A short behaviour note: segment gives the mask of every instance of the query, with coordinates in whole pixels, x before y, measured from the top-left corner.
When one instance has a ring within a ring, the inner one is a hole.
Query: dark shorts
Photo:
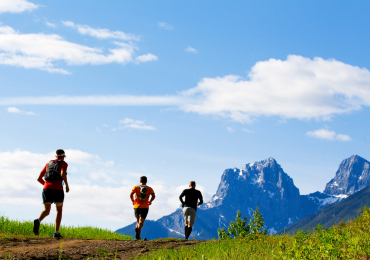
[[[64,191],[62,190],[47,189],[43,189],[42,196],[43,200],[43,204],[58,203],[58,204],[63,203],[64,199]]]
[[[149,209],[150,208],[136,208],[134,209],[135,213],[135,217],[137,218],[141,218],[146,219]]]

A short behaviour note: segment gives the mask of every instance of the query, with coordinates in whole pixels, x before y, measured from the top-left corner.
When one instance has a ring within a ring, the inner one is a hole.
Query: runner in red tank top
[[[62,212],[64,199],[63,182],[64,181],[66,188],[66,192],[69,193],[69,187],[67,179],[67,170],[68,164],[64,160],[66,156],[64,150],[60,149],[56,151],[56,159],[49,162],[45,166],[40,173],[38,180],[44,187],[42,194],[44,209],[41,213],[38,219],[34,219],[34,224],[33,231],[35,235],[39,235],[39,229],[41,221],[47,216],[49,215],[52,203],[56,203],[56,208],[57,214],[55,222],[55,232],[53,237],[58,238],[62,238],[59,232],[59,229],[62,217]]]

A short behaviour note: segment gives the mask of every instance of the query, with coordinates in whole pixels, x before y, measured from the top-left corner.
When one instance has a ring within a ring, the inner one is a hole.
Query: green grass
[[[132,236],[123,235],[113,232],[109,230],[86,226],[87,227],[78,227],[60,226],[60,232],[64,238],[96,239],[97,240],[132,240]],[[33,233],[33,221],[21,221],[11,220],[4,216],[0,216],[0,237],[5,238],[13,236],[24,237],[36,237]],[[39,237],[52,237],[54,232],[54,224],[45,223],[41,223],[39,231],[40,234]]]
[[[370,232],[369,228],[370,220],[370,210],[365,207],[363,213],[353,221],[349,223],[341,223],[328,229],[322,229],[319,225],[314,232],[307,232],[301,231],[293,235],[249,235],[245,238],[241,238],[209,241],[199,245],[191,247],[186,247],[179,250],[165,249],[152,252],[150,255],[144,256],[140,259],[159,259],[163,260],[168,259],[359,259],[365,256],[370,256]]]

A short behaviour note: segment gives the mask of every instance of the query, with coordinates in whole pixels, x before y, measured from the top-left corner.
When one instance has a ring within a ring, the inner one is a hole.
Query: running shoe
[[[53,237],[56,238],[63,238],[60,233],[56,234],[58,233],[54,233]]]
[[[34,222],[33,231],[35,235],[39,235],[39,231],[40,223],[38,219],[35,219]]]

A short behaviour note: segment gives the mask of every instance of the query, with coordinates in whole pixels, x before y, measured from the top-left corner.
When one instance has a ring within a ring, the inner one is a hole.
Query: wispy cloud
[[[236,132],[235,131],[233,128],[229,127],[227,127],[227,131],[230,133]]]
[[[152,126],[145,125],[145,123],[144,121],[136,120],[128,118],[123,119],[125,120],[121,120],[118,122],[122,125],[118,128],[122,129],[125,128],[129,128],[143,130],[156,130],[156,128]]]
[[[146,62],[151,61],[158,60],[158,57],[154,55],[149,53],[149,54],[142,55],[135,58],[136,61],[141,62]]]
[[[253,133],[255,132],[248,129],[244,128],[243,131],[249,133]]]
[[[331,59],[327,60],[320,58],[309,59],[301,56],[290,55],[285,61],[273,59],[266,61],[257,62],[252,68],[248,79],[233,75],[213,78],[204,78],[193,88],[174,95],[154,96],[111,95],[101,96],[28,97],[0,98],[0,105],[12,106],[21,105],[94,105],[117,106],[174,106],[186,112],[229,118],[237,122],[250,123],[260,116],[269,116],[278,117],[282,120],[294,119],[312,119],[327,120],[336,115],[344,114],[359,110],[365,106],[370,106],[370,72],[365,68],[360,68]],[[11,30],[8,27],[2,30]],[[337,137],[343,139],[347,137]]]
[[[54,23],[50,23],[45,17],[44,20],[45,18],[45,23],[48,27],[53,28],[57,27],[56,26]]]
[[[194,48],[190,46],[187,46],[185,49],[186,52],[193,53],[197,53],[197,50]]]
[[[59,61],[63,61],[68,65],[99,65],[113,63],[125,64],[129,62],[135,62],[148,61],[157,59],[155,55],[149,54],[140,56],[136,59],[133,57],[137,48],[132,43],[114,42],[117,47],[109,50],[106,54],[99,48],[94,48],[66,41],[61,36],[54,34],[46,34],[42,33],[36,34],[22,34],[16,31],[12,28],[8,26],[0,26],[0,64],[20,67],[38,69],[54,73],[70,74],[68,70],[54,67]]]
[[[158,22],[158,26],[167,30],[171,30],[174,29],[174,26],[170,25],[169,23],[163,22]]]
[[[35,115],[34,113],[30,111],[28,112],[19,110],[18,108],[14,107],[8,107],[7,110],[10,113],[14,113],[28,115]]]
[[[69,21],[62,21],[63,25],[76,29],[80,34],[84,35],[88,35],[101,39],[110,39],[131,40],[140,40],[140,38],[139,37],[132,34],[127,34],[121,31],[112,31],[108,29],[98,29],[85,25],[74,24],[73,22]]]
[[[13,13],[20,13],[26,11],[31,11],[37,8],[39,6],[25,0],[1,0],[0,3],[0,13],[8,12]]]
[[[321,139],[331,140],[332,141],[337,140],[347,142],[345,141],[350,141],[352,140],[348,135],[338,134],[333,131],[330,131],[322,128],[322,129],[317,130],[313,131],[310,131],[306,133],[307,136],[316,138]]]

